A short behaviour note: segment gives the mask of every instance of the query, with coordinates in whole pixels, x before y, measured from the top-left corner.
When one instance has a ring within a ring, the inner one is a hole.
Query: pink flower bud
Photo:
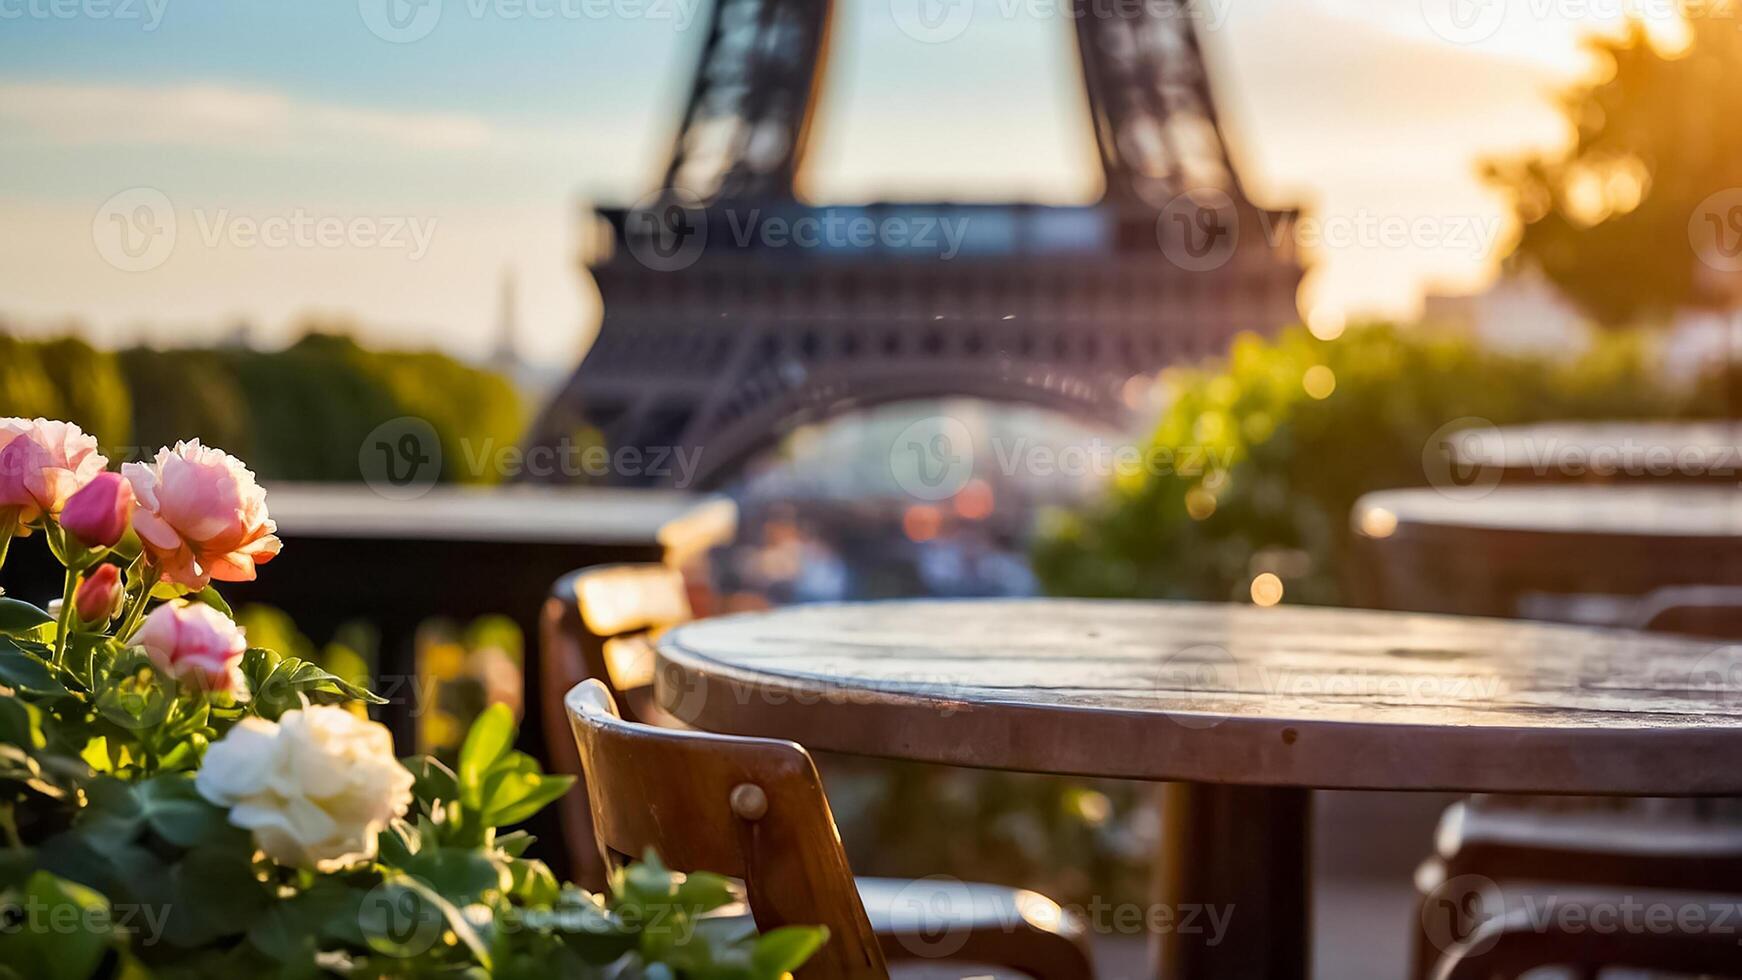
[[[96,441],[71,423],[42,419],[0,418],[0,511],[11,511],[17,520],[29,524],[59,513],[67,498],[107,466],[107,459],[100,454]]]
[[[89,624],[105,624],[119,612],[123,603],[124,596],[119,567],[110,563],[102,563],[92,570],[76,590],[74,596],[74,609],[80,621]]]
[[[102,472],[69,497],[61,513],[60,522],[67,531],[89,548],[112,548],[125,533],[136,507],[134,493],[128,481],[118,473]]]
[[[130,642],[145,649],[155,666],[179,681],[207,691],[230,691],[236,686],[237,668],[246,649],[244,632],[230,619],[211,606],[177,600],[159,606],[148,615]]]

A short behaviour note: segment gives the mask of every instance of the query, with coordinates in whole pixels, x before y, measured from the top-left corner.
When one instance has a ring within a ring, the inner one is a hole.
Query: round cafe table
[[[1666,586],[1742,586],[1742,489],[1709,484],[1632,482],[1603,485],[1583,484],[1400,489],[1373,492],[1358,499],[1350,519],[1369,572],[1358,588],[1363,605],[1444,613],[1615,621],[1606,609],[1573,615],[1577,607],[1549,600],[1556,596],[1588,596],[1587,609],[1606,597],[1636,597]],[[1617,613],[1624,621],[1632,607],[1623,602]]]
[[[1622,631],[1386,612],[1216,604],[1058,600],[971,600],[809,605],[700,621],[665,634],[659,642],[658,698],[666,709],[691,725],[717,732],[792,739],[808,748],[955,765],[1168,782],[1157,902],[1176,911],[1233,908],[1221,943],[1181,930],[1159,935],[1158,971],[1172,978],[1304,978],[1309,965],[1308,836],[1311,788],[1673,796],[1742,793],[1742,767],[1730,764],[1742,747],[1742,649]]]

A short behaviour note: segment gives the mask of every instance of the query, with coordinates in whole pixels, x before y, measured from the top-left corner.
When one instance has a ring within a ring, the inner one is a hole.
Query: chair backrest
[[[654,662],[647,634],[691,619],[684,577],[678,570],[660,563],[599,565],[567,574],[554,584],[541,614],[539,672],[540,712],[546,749],[553,771],[582,775],[563,701],[563,694],[589,677],[605,683],[633,721],[664,721],[653,706],[652,689]],[[575,789],[558,802],[565,848],[570,860],[569,878],[587,888],[602,887],[605,869],[599,862],[584,787]]]
[[[806,980],[884,978],[888,970],[859,896],[813,761],[803,748],[791,742],[660,728],[623,720],[605,684],[591,678],[567,693],[565,704],[585,774],[594,830],[603,859],[613,864],[652,848],[675,871],[706,871],[742,879],[756,924],[764,930],[790,925],[826,925],[832,937],[799,975]]]

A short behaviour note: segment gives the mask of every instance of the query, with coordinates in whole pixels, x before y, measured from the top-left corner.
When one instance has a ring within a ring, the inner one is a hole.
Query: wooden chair
[[[652,847],[674,870],[715,872],[742,880],[751,914],[760,929],[819,923],[830,928],[831,940],[801,972],[801,980],[875,980],[887,977],[889,960],[951,959],[1015,969],[1039,980],[1090,980],[1092,971],[1082,926],[1052,901],[1032,892],[934,879],[903,881],[853,878],[818,773],[808,753],[796,743],[653,727],[624,719],[604,683],[591,678],[568,692],[565,702],[586,779],[593,826],[603,860],[615,865]]]
[[[1539,908],[1511,908],[1476,927],[1464,941],[1450,950],[1432,973],[1432,980],[1512,980],[1544,966],[1571,969],[1580,977],[1594,977],[1609,967],[1691,976],[1742,977],[1742,946],[1738,946],[1735,895],[1603,890],[1555,895]],[[1698,910],[1702,926],[1692,929],[1646,924],[1646,928],[1606,929],[1592,924],[1615,920],[1619,910],[1643,904],[1670,909],[1679,915]]]
[[[553,770],[578,775],[582,771],[563,704],[563,694],[587,678],[597,679],[608,685],[631,720],[660,724],[677,724],[654,705],[652,690],[654,659],[648,637],[659,630],[691,619],[690,593],[683,573],[659,563],[602,565],[573,572],[556,581],[542,611],[540,629],[539,685],[546,750]],[[594,890],[604,885],[605,869],[598,856],[584,788],[576,788],[558,802],[564,847],[569,859],[569,880]]]
[[[1731,806],[1730,801],[1542,799],[1477,796],[1455,803],[1443,814],[1435,839],[1435,854],[1417,868],[1418,916],[1413,955],[1415,977],[1431,976],[1443,957],[1424,928],[1427,903],[1434,900],[1442,884],[1472,875],[1493,883],[1509,904],[1550,904],[1564,890],[1627,888],[1718,894],[1737,891],[1742,880],[1742,823],[1717,818],[1710,810]]]

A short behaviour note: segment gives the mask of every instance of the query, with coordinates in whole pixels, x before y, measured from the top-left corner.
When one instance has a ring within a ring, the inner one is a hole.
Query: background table
[[[1650,795],[1742,793],[1742,767],[1727,764],[1742,744],[1742,650],[1632,633],[1488,620],[1345,610],[1104,601],[990,600],[817,605],[707,620],[679,628],[661,639],[658,697],[679,718],[709,730],[794,739],[810,748],[966,766],[1169,781],[1159,902],[1235,906],[1229,933],[1217,947],[1178,933],[1160,936],[1162,973],[1171,977],[1301,977],[1308,965],[1307,834],[1310,788]]]
[[[1363,605],[1397,609],[1612,622],[1627,615],[1629,603],[1613,601],[1670,585],[1742,586],[1742,488],[1665,482],[1604,485],[1503,486],[1458,492],[1426,488],[1374,492],[1359,499],[1351,515],[1363,572],[1355,588]],[[1587,597],[1582,612],[1574,602],[1555,604],[1551,597]]]

